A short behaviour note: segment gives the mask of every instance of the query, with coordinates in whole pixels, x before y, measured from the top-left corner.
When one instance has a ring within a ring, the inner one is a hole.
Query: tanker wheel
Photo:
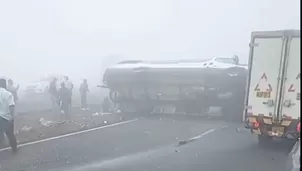
[[[244,109],[243,99],[241,100],[240,101],[233,98],[232,98],[223,102],[221,108],[222,106],[222,114],[224,118],[228,120],[237,122],[237,121],[241,122],[242,120],[243,109]]]
[[[243,109],[244,108],[240,109],[242,108],[237,108],[233,106],[233,107],[232,109],[232,105],[231,107],[227,107],[227,108],[223,110],[224,117],[225,115],[227,119],[231,121],[238,122],[236,121],[240,122],[242,121]]]
[[[210,110],[210,106],[208,105],[204,105],[206,106],[202,106],[200,110],[201,114],[201,115],[208,114]]]
[[[225,119],[229,120],[233,120],[234,118],[234,116],[237,110],[234,108],[236,108],[234,104],[234,103],[231,102],[233,101],[227,100],[225,101],[224,101],[221,107],[222,117]]]
[[[129,114],[133,114],[137,112],[137,110],[135,109],[133,109],[133,105],[128,103],[120,103],[119,111],[120,109],[121,111],[121,113],[131,115]]]

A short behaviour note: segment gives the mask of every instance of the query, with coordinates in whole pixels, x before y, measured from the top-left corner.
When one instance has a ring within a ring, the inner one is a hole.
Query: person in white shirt
[[[14,98],[15,105],[17,104],[15,103],[19,100],[18,96],[18,93],[17,93],[19,89],[19,85],[18,84],[15,86],[13,81],[10,79],[6,82],[8,83],[6,90],[10,92],[11,92]]]
[[[69,107],[70,108],[71,108],[72,96],[73,85],[71,81],[70,81],[68,76],[65,76],[64,83],[65,86],[70,92]]]
[[[6,90],[6,80],[4,79],[0,79],[0,127],[1,131],[5,132],[6,135],[9,141],[9,143],[14,153],[15,152],[17,151],[17,143],[16,138],[14,134],[14,107],[15,105],[14,100],[14,96],[10,92]]]
[[[65,76],[64,83],[66,88],[70,90],[70,92],[73,88],[73,85],[71,81],[70,81],[68,76]]]

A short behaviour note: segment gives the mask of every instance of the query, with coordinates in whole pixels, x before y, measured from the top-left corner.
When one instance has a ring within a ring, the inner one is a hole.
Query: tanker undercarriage
[[[172,86],[152,86],[147,87],[131,86],[111,90],[110,98],[123,113],[140,113],[144,114],[151,113],[179,114],[198,115],[206,115],[209,111],[210,107],[216,106],[221,107],[223,113],[227,112],[228,113],[232,112],[231,110],[235,111],[231,105],[232,102],[236,101],[232,92],[223,92],[218,89],[214,88],[207,88],[200,86],[192,86],[188,85],[182,86]],[[236,103],[239,104],[238,99]],[[227,114],[229,116],[233,114]]]

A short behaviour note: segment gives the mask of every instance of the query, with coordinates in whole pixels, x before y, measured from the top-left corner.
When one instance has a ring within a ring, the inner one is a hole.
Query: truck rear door
[[[254,115],[258,116],[260,115],[266,117],[277,118],[277,112],[279,97],[278,91],[280,87],[279,83],[285,47],[285,40],[283,36],[282,32],[253,32],[250,47],[249,72],[247,87],[247,93],[245,102],[247,109],[245,113],[247,115]]]
[[[287,41],[287,51],[285,55],[284,72],[283,81],[284,87],[283,85],[280,107],[280,111],[279,120],[282,120],[284,118],[295,119],[299,119],[300,115],[300,56],[300,34],[296,34],[294,32],[291,36],[290,34]]]

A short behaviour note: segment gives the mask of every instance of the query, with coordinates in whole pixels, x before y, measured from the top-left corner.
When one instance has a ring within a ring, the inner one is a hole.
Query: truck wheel
[[[265,135],[258,135],[258,144],[261,146],[267,146],[271,143],[272,139],[273,138]]]

